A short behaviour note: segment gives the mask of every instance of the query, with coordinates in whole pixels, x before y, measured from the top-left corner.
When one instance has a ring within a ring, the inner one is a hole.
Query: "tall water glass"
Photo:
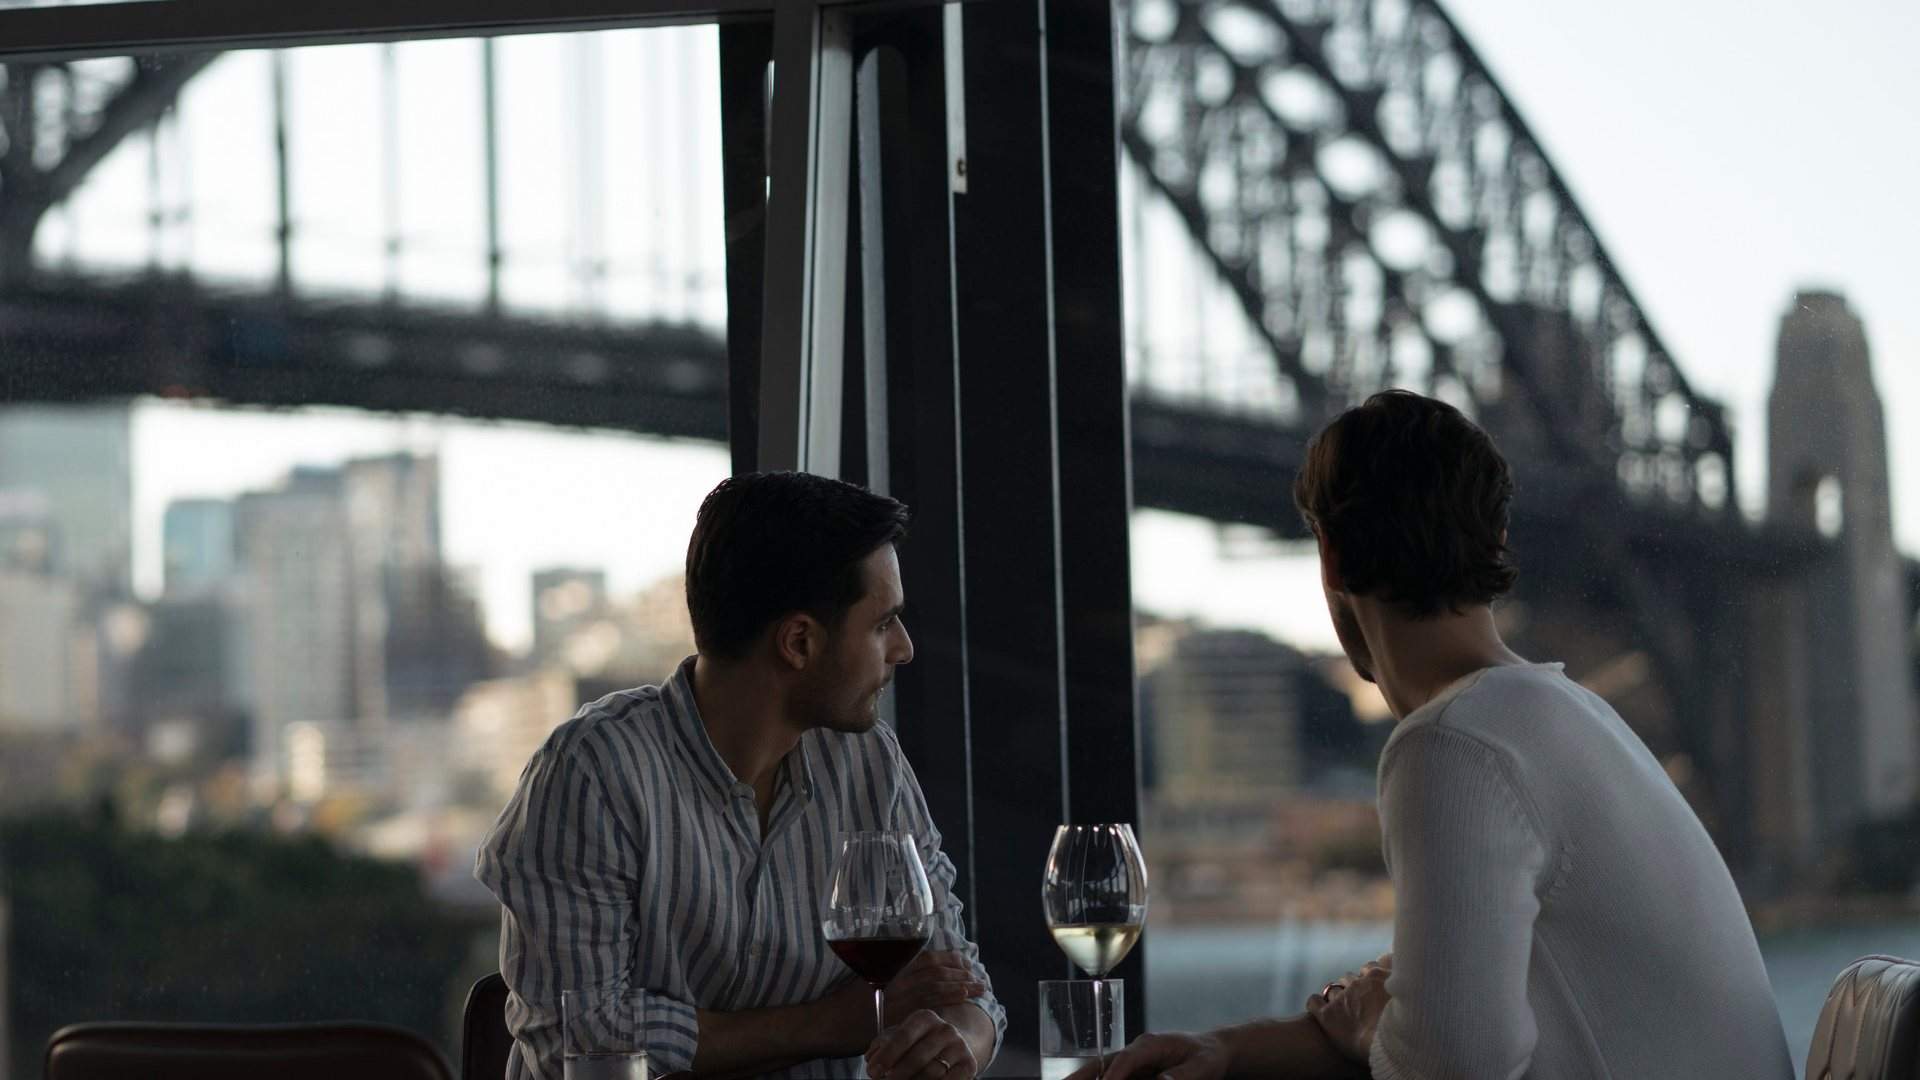
[[[647,1056],[648,1000],[644,990],[567,990],[562,992],[561,1017],[564,1080],[650,1080]]]
[[[1097,981],[1079,980],[1045,980],[1038,983],[1039,1011],[1039,1049],[1041,1061],[1040,1080],[1063,1080],[1089,1067],[1102,1065],[1103,1048],[1124,1046],[1127,1037],[1124,1022],[1124,980],[1106,979]]]

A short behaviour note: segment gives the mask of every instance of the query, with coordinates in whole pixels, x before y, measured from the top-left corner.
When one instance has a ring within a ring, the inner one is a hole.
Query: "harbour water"
[[[1146,938],[1150,1030],[1197,1030],[1256,1017],[1299,1013],[1307,997],[1323,984],[1390,950],[1391,924],[1282,921],[1266,925],[1150,929]],[[1920,921],[1873,925],[1829,926],[1762,937],[1762,951],[1797,1070],[1803,1067],[1813,1030],[1832,980],[1855,958],[1879,953],[1920,959]]]

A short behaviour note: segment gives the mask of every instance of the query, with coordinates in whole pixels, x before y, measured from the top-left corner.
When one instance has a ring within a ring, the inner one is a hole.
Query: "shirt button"
[[[734,785],[733,790],[734,796],[742,798],[751,798],[754,794],[754,789],[749,785],[743,783]]]
[[[766,950],[764,945],[756,943],[749,946],[748,953],[753,958],[758,959],[764,956]]]

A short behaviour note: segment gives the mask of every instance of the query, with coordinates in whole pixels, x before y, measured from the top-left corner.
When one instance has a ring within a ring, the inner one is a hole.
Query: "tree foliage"
[[[441,1042],[447,1006],[475,927],[434,907],[413,868],[341,852],[319,838],[236,831],[166,838],[121,827],[106,812],[93,816],[39,815],[0,822],[0,878],[13,910],[7,968],[15,1076],[37,1076],[41,1047],[57,1027],[89,1019],[260,1022],[354,1019],[396,1023]]]

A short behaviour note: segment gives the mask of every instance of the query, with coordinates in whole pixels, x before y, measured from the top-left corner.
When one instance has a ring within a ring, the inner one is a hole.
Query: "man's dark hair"
[[[806,612],[834,630],[864,592],[861,562],[879,548],[904,537],[910,513],[902,503],[849,483],[802,472],[747,473],[724,481],[708,494],[699,510],[687,554],[685,580],[688,606],[696,644],[702,654],[733,660],[745,655],[754,639],[770,622],[796,612]]]
[[[1352,594],[1377,596],[1420,618],[1492,601],[1511,589],[1517,574],[1504,541],[1514,487],[1509,466],[1486,433],[1451,405],[1404,390],[1380,392],[1338,417],[1312,439],[1294,485],[1294,502],[1309,524],[1337,554],[1341,588]]]

